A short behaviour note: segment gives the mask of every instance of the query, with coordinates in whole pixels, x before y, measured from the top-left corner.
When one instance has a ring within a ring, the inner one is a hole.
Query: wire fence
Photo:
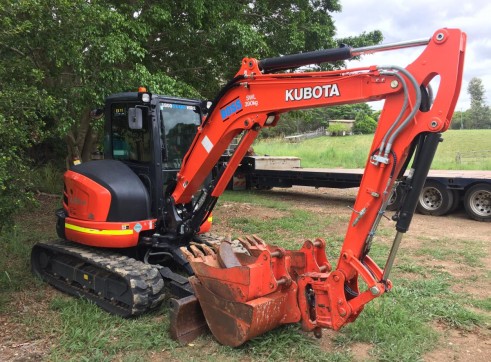
[[[479,151],[457,152],[456,155],[455,160],[457,164],[469,163],[480,162],[491,158],[491,150],[479,150]]]

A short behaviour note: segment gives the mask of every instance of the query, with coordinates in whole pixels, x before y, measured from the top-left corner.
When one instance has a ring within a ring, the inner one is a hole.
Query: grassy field
[[[356,135],[340,137],[323,137],[311,139],[298,143],[289,143],[279,139],[258,141],[253,147],[258,155],[287,156],[296,156],[301,158],[303,167],[348,168],[363,168],[366,160],[372,139],[372,135]],[[491,130],[450,130],[443,134],[444,142],[440,144],[431,169],[448,169],[491,170]],[[456,153],[468,154],[472,152],[479,152],[487,149],[486,158],[479,157],[463,158],[461,163],[456,162]]]
[[[391,279],[396,286],[393,291],[369,304],[357,321],[338,332],[327,332],[320,341],[301,331],[298,325],[285,326],[257,338],[236,349],[220,346],[208,334],[187,346],[180,346],[169,338],[167,311],[165,306],[151,315],[129,320],[111,316],[87,302],[65,296],[35,279],[29,272],[29,251],[35,241],[54,238],[53,211],[60,201],[53,198],[40,199],[41,207],[22,215],[14,232],[0,235],[0,360],[101,361],[308,361],[415,361],[425,359],[436,361],[461,360],[467,357],[474,361],[491,350],[490,330],[491,299],[489,295],[489,243],[481,239],[459,234],[471,221],[464,218],[448,220],[440,226],[448,231],[445,236],[435,230],[422,215],[415,215],[416,233],[405,241]],[[353,199],[335,196],[288,194],[281,192],[243,192],[225,193],[215,211],[216,233],[237,235],[256,233],[269,242],[279,244],[287,248],[298,248],[304,238],[325,237],[328,244],[328,255],[332,262],[336,260],[350,212],[344,205]],[[391,222],[383,220],[371,254],[383,266],[394,233]],[[476,224],[483,229],[470,229],[477,235],[485,234],[483,223]]]

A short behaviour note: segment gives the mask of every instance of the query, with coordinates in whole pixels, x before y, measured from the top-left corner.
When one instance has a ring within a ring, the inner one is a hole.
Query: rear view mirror
[[[128,111],[128,124],[130,129],[132,129],[137,130],[142,129],[143,125],[142,116],[142,109],[140,108],[129,108]]]

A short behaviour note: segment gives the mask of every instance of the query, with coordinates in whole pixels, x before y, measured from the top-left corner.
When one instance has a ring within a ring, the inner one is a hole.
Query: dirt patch
[[[226,236],[236,234],[238,231],[233,226],[232,220],[238,217],[245,218],[250,217],[259,220],[265,221],[283,217],[287,215],[287,212],[276,209],[245,203],[229,202],[220,203],[213,213],[214,220],[220,220],[219,223],[214,224],[213,233]]]
[[[9,310],[8,314],[0,314],[0,361],[37,361],[41,360],[48,355],[52,347],[56,345],[57,338],[55,333],[50,333],[54,331],[56,323],[56,316],[53,312],[49,311],[49,304],[55,295],[60,295],[60,293],[52,288],[43,288],[39,290],[31,291],[28,290],[12,294],[11,302],[8,306]],[[45,331],[39,330],[36,321],[42,319],[51,319],[53,331]]]
[[[357,342],[350,344],[348,350],[353,357],[353,361],[358,362],[373,360],[373,357],[369,354],[373,348],[372,344],[366,343]],[[328,352],[332,352],[339,348],[334,341],[334,339],[338,332],[331,330],[323,330],[323,334],[319,342],[321,349]]]
[[[424,360],[428,362],[457,361],[488,362],[491,355],[491,331],[478,330],[471,332],[464,331],[446,328],[446,326],[440,324],[433,327],[438,330],[442,336],[440,342],[440,346],[433,351],[425,355]]]

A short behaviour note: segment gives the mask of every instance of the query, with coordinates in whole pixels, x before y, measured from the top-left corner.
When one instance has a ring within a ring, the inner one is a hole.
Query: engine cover
[[[150,218],[150,198],[144,184],[132,170],[122,162],[114,160],[99,160],[80,164],[65,173],[64,179],[65,183],[66,209],[70,217],[84,220],[116,222],[126,222]]]
[[[123,248],[135,246],[138,242],[140,232],[154,229],[156,220],[151,218],[149,194],[142,182],[134,172],[122,162],[114,160],[102,160],[85,163],[75,166],[64,174],[64,196],[63,203],[64,213],[59,213],[58,230],[59,236],[82,244],[102,247]]]

